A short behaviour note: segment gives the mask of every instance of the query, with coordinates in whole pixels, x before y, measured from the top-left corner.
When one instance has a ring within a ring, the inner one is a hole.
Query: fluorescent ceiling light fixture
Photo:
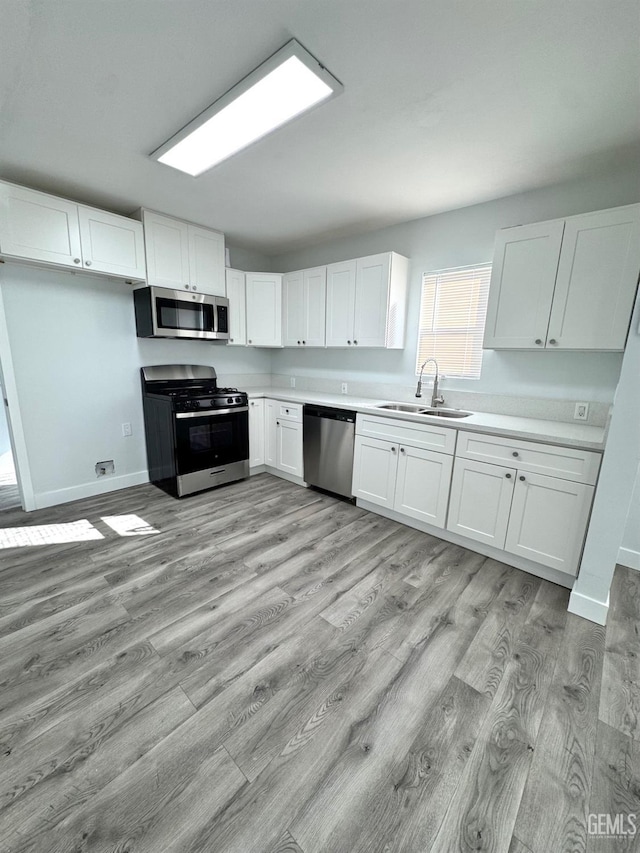
[[[261,65],[158,149],[151,156],[160,162],[194,176],[199,175],[320,103],[340,93],[343,87],[324,67],[295,40],[291,40]]]

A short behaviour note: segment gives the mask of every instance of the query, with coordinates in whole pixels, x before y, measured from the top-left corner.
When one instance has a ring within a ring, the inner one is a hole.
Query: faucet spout
[[[422,395],[422,382],[423,372],[427,364],[431,362],[435,365],[435,370],[433,384],[433,391],[431,401],[431,407],[436,408],[438,404],[444,404],[445,400],[442,396],[438,394],[439,382],[439,370],[437,360],[434,358],[429,358],[423,363],[421,367],[415,395],[419,399]]]

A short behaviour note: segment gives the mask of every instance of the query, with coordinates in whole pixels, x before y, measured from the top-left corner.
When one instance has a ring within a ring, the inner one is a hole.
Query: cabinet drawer
[[[413,447],[437,451],[453,455],[456,442],[456,430],[449,428],[396,419],[357,414],[356,423],[356,434],[372,438],[405,444]]]
[[[287,403],[279,401],[276,401],[276,416],[278,419],[289,420],[300,422],[302,422],[302,405],[294,403]]]
[[[576,448],[568,448],[503,437],[467,432],[461,430],[458,437],[456,456],[477,461],[508,465],[519,470],[551,475],[563,479],[593,485],[595,484],[600,464],[601,454]]]

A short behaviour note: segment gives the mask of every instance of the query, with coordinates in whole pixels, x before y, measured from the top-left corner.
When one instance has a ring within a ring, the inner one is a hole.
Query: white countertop
[[[392,411],[375,408],[382,403],[403,402],[384,399],[375,399],[281,388],[245,388],[250,398],[266,397],[289,402],[318,404],[386,417],[417,422],[436,424],[453,428],[508,436],[514,438],[526,439],[601,452],[604,448],[605,428],[581,424],[479,412],[464,418],[446,418]],[[425,398],[425,407],[430,402]]]

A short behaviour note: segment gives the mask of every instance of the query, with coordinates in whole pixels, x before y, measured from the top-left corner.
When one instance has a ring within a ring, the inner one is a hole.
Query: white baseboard
[[[149,482],[149,475],[147,470],[119,476],[105,476],[96,481],[62,489],[45,492],[35,493],[35,509],[41,509],[58,505],[89,497],[98,495]]]
[[[620,547],[617,560],[618,563],[624,566],[635,570],[640,571],[640,552],[622,547]]]
[[[568,608],[569,612],[601,625],[605,625],[607,618],[609,606],[609,596],[608,594],[606,602],[599,601],[574,590],[571,593]]]

